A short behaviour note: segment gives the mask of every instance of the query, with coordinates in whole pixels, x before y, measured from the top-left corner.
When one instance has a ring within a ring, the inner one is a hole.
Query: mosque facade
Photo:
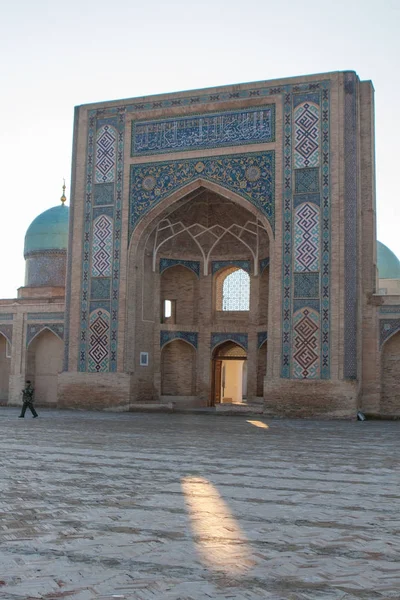
[[[33,381],[37,405],[126,411],[143,408],[185,409],[215,406],[217,411],[251,411],[273,416],[354,418],[358,409],[371,416],[400,417],[400,262],[388,248],[376,240],[374,132],[374,92],[372,84],[347,71],[77,106],[75,113],[70,209],[63,202],[39,215],[29,227],[25,240],[26,278],[15,300],[0,300],[0,403],[19,404],[25,379]]]

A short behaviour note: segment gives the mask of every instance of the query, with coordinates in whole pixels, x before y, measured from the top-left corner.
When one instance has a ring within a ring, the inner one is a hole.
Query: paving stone
[[[335,422],[268,420],[269,429],[256,428],[244,417],[235,416],[42,411],[39,419],[18,420],[16,409],[0,407],[0,600],[58,599],[85,600],[133,599],[138,600],[195,600],[231,598],[241,600],[307,600],[400,599],[400,579],[398,568],[400,557],[400,422]]]

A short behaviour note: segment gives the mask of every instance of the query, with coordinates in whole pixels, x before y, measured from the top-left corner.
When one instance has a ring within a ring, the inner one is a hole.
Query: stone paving
[[[9,600],[54,599],[80,600],[137,599],[184,600],[223,599],[311,600],[400,599],[400,422],[328,422],[277,420],[209,415],[198,415],[40,411],[39,419],[17,419],[17,409],[0,408],[0,598]]]

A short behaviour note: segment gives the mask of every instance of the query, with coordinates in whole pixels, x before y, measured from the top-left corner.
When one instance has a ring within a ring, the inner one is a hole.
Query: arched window
[[[223,280],[222,289],[222,311],[249,311],[250,305],[250,277],[248,273],[242,269],[237,268],[227,274]]]

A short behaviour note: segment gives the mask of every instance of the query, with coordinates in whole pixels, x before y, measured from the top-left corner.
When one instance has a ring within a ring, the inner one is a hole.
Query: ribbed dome
[[[29,227],[25,236],[24,255],[25,257],[31,253],[50,250],[67,250],[68,241],[69,207],[61,204],[47,210],[36,217]]]
[[[392,251],[386,246],[382,243],[378,241],[377,244],[377,265],[380,279],[400,279],[400,261]]]

